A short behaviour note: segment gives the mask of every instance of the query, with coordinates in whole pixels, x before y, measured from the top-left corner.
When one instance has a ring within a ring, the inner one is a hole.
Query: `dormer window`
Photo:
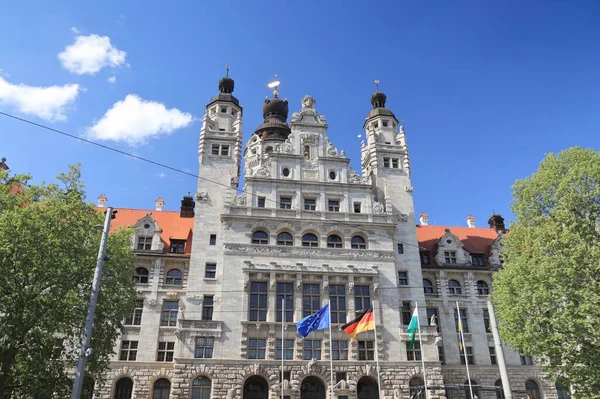
[[[172,253],[178,253],[182,254],[184,253],[186,240],[171,240],[171,244],[170,251]]]
[[[420,254],[421,263],[424,265],[430,265],[430,256],[428,251],[421,251]]]
[[[471,255],[472,263],[475,266],[485,266],[485,258],[483,254],[473,254]]]
[[[137,250],[151,250],[152,244],[152,237],[140,236],[138,236]]]
[[[450,264],[455,264],[457,263],[456,252],[454,251],[445,251],[444,254],[445,259],[445,263]]]

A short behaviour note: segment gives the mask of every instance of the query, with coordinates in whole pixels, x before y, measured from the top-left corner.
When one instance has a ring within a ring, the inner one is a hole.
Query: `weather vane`
[[[229,72],[230,68],[230,65],[228,64],[226,64],[226,76],[228,77]]]
[[[376,91],[379,91],[379,85],[380,81],[377,79],[374,81],[376,85]]]
[[[276,98],[278,94],[278,86],[280,85],[280,81],[277,79],[278,75],[276,73],[274,79],[274,80],[267,84],[269,88],[273,88],[275,89],[273,93]]]

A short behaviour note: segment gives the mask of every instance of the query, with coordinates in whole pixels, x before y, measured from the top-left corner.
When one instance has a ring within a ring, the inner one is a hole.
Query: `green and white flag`
[[[418,312],[418,308],[415,307],[414,311],[407,329],[407,333],[408,333],[410,340],[409,349],[413,349],[414,347],[415,336],[415,332],[419,330]]]

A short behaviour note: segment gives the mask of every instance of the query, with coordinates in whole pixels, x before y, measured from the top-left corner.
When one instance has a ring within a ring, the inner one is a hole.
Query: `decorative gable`
[[[157,221],[151,217],[152,213],[148,211],[145,216],[138,220],[133,227],[135,231],[133,239],[133,249],[137,251],[142,251],[163,252],[164,248],[164,244],[161,238],[162,230],[158,225]]]
[[[497,238],[495,239],[490,248],[490,254],[488,258],[488,262],[490,266],[497,268],[501,267],[502,263],[500,257],[500,253],[501,255],[503,249],[502,238],[502,233],[499,233]]]
[[[464,249],[464,245],[457,236],[451,233],[450,229],[445,229],[445,233],[439,241],[437,251],[435,258],[438,265],[447,265],[458,264],[463,265],[471,262],[469,253]]]

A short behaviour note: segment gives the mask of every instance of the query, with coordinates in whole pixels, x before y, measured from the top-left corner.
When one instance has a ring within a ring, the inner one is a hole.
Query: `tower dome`
[[[234,90],[234,80],[229,77],[230,76],[225,76],[219,80],[219,89],[220,93],[232,93]]]
[[[234,80],[229,77],[229,66],[227,66],[226,76],[222,77],[218,82],[219,94],[213,96],[210,102],[207,106],[207,108],[213,104],[218,101],[225,102],[230,102],[241,108],[239,105],[239,100],[232,94],[234,90]]]
[[[289,111],[288,101],[279,99],[277,90],[276,92],[275,90],[273,99],[266,99],[263,108],[263,114],[264,122],[253,132],[264,140],[271,140],[284,141],[287,139],[291,132],[290,128],[287,123],[287,119]]]

